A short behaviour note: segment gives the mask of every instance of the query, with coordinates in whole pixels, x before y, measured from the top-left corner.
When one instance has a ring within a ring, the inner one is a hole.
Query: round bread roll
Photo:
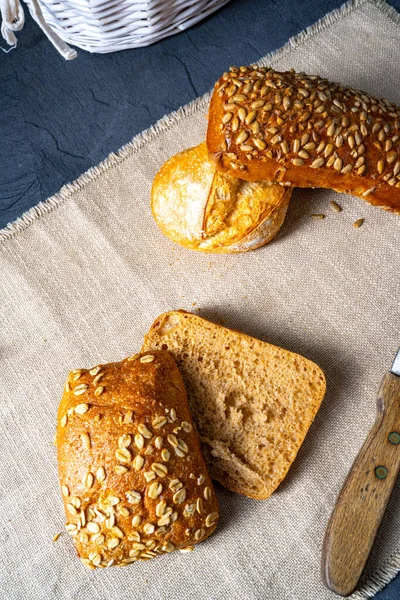
[[[206,144],[201,144],[177,154],[165,163],[155,177],[152,188],[151,208],[155,221],[165,236],[184,247],[204,252],[223,253],[232,253],[249,251],[264,245],[274,237],[283,223],[289,204],[292,188],[266,182],[248,182],[220,172],[216,168],[215,163],[209,159]]]

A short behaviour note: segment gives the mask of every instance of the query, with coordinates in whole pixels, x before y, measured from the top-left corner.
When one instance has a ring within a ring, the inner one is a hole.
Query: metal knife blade
[[[390,371],[393,374],[400,377],[400,347],[399,350],[398,350],[391,368]]]

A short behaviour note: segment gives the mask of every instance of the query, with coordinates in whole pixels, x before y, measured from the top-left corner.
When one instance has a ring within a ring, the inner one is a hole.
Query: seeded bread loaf
[[[325,394],[325,377],[320,368],[314,363],[301,356],[216,324],[185,311],[172,311],[158,317],[145,337],[142,351],[161,349],[168,350],[174,357],[182,374],[187,391],[190,409],[202,440],[203,450],[211,476],[231,490],[258,499],[267,498],[282,481],[292,464]]]
[[[173,358],[165,351],[137,355],[117,363],[101,365],[89,370],[75,370],[70,373],[59,408],[56,441],[58,451],[59,477],[67,520],[66,529],[73,538],[77,552],[83,563],[90,568],[129,564],[141,559],[145,560],[175,549],[192,549],[193,545],[205,539],[215,530],[218,519],[218,503],[201,453],[199,439],[189,411],[184,384]]]
[[[251,67],[233,67],[219,79],[215,86],[210,105],[207,144],[210,155],[222,171],[248,181],[269,180],[285,186],[310,187],[324,187],[358,196],[377,206],[396,213],[400,213],[400,108],[386,100],[375,99],[368,94],[330,82],[322,78],[292,71],[280,73],[269,68]]]
[[[208,157],[206,143],[179,153],[168,160],[161,168],[153,181],[151,206],[154,218],[163,233],[173,241],[188,248],[205,252],[224,253],[242,252],[258,248],[272,239],[279,230],[285,217],[292,190],[268,182],[250,183],[217,171],[215,165]]]

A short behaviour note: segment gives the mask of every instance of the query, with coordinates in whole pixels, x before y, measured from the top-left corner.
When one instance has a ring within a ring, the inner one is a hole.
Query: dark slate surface
[[[81,50],[76,61],[64,62],[28,15],[25,28],[19,35],[19,47],[8,54],[0,53],[0,228],[15,219],[32,206],[53,194],[64,184],[75,179],[164,115],[209,90],[222,71],[231,64],[250,63],[283,45],[288,39],[342,4],[341,0],[233,0],[227,6],[190,30],[146,48],[105,55],[92,55]],[[376,596],[376,600],[398,600],[400,596],[400,576]],[[391,0],[391,5],[400,11],[400,0]]]

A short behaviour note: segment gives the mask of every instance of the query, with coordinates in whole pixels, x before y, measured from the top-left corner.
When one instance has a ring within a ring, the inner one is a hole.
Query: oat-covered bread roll
[[[243,252],[257,248],[265,244],[273,238],[279,230],[285,217],[292,191],[266,182],[250,183],[220,172],[208,156],[206,144],[202,144],[179,153],[166,162],[155,177],[152,189],[152,211],[157,224],[165,235],[177,243],[188,248],[205,252],[224,253]]]
[[[292,71],[280,73],[268,68],[250,66],[237,68],[233,67],[216,82],[210,105],[207,138],[208,150],[220,169],[229,174],[250,181],[266,180],[299,187],[324,187],[358,196],[373,204],[396,213],[400,213],[400,108],[390,102],[373,98],[369,94],[339,85],[317,76],[310,76]]]
[[[193,425],[182,378],[172,357],[165,350],[133,356],[121,362],[97,366],[89,370],[75,370],[70,373],[59,408],[56,441],[58,450],[59,476],[67,520],[66,529],[73,538],[77,552],[84,564],[90,568],[129,564],[141,559],[145,560],[176,549],[190,549],[196,543],[205,539],[215,530],[218,519],[218,503],[201,453],[198,434]]]

